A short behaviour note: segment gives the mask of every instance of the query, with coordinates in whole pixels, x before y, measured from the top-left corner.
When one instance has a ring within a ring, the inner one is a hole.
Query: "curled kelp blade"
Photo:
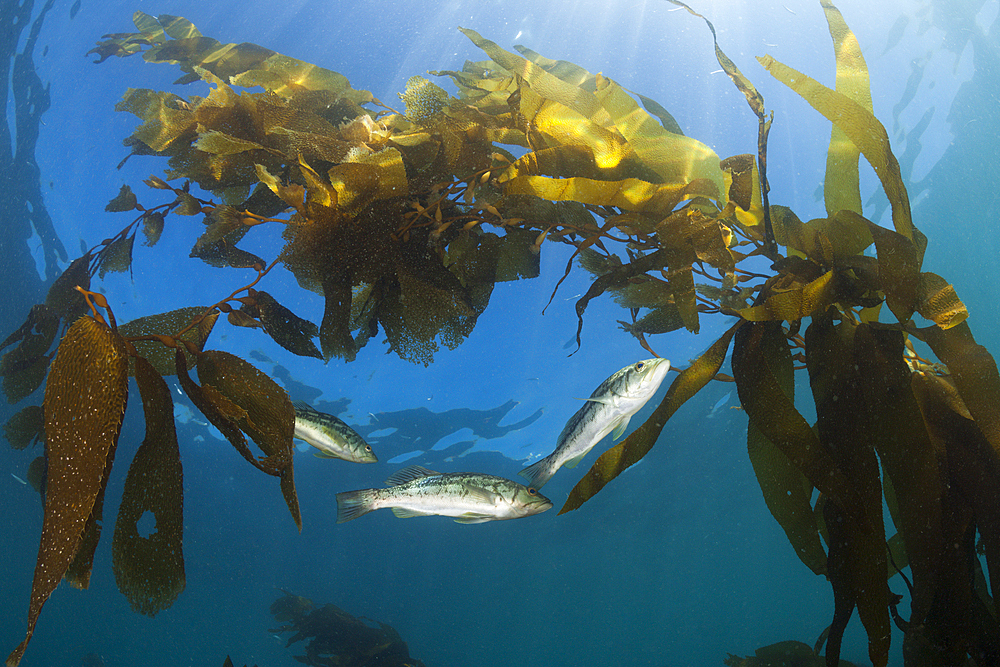
[[[88,315],[74,322],[61,342],[48,379],[44,408],[46,424],[46,449],[48,461],[46,500],[41,539],[29,606],[27,635],[7,659],[7,666],[17,666],[31,637],[42,607],[70,566],[80,545],[80,541],[104,483],[108,459],[113,456],[124,414],[128,391],[128,360],[124,341],[118,333]]]
[[[208,350],[199,355],[198,376],[204,389],[211,387],[243,411],[235,421],[241,430],[247,433],[262,450],[280,478],[282,492],[297,527],[301,530],[301,518],[293,478],[293,440],[295,417],[294,408],[285,390],[266,375],[244,360],[232,354],[216,350]]]
[[[112,541],[112,568],[118,588],[127,598],[135,611],[150,616],[170,606],[185,587],[185,577],[182,547],[183,517],[183,484],[182,469],[173,416],[173,403],[169,387],[150,363],[141,357],[134,357],[135,376],[143,402],[146,430],[145,439],[134,456],[126,479]],[[147,511],[155,518],[155,529],[147,535],[139,534],[138,523]]]
[[[600,456],[587,473],[571,491],[559,514],[575,510],[601,490],[610,481],[643,458],[655,443],[668,419],[689,399],[699,391],[715,377],[725,359],[731,342],[741,323],[737,323],[721,336],[717,341],[674,380],[660,404],[646,421],[623,441]]]

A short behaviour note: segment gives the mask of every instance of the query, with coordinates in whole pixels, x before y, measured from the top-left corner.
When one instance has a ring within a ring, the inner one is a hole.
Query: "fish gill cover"
[[[125,142],[133,155],[167,158],[168,170],[144,181],[160,203],[144,204],[126,184],[107,211],[137,214],[133,221],[73,262],[0,348],[11,348],[0,363],[8,401],[21,401],[48,379],[43,409],[48,475],[44,523],[25,639],[6,662],[17,665],[45,601],[62,577],[86,587],[104,493],[125,405],[128,368],[140,379],[148,437],[132,463],[114,543],[116,581],[137,610],[150,614],[169,605],[183,587],[181,469],[159,377],[175,374],[188,397],[252,465],[276,478],[295,522],[301,526],[290,452],[295,413],[284,389],[238,356],[203,348],[220,313],[234,326],[259,328],[297,356],[352,359],[381,330],[394,354],[425,365],[469,336],[498,281],[537,277],[544,242],[567,244],[593,281],[577,303],[579,347],[587,303],[608,291],[629,312],[624,327],[649,351],[648,336],[684,328],[697,334],[702,316],[734,316],[738,321],[676,377],[648,422],[598,458],[571,493],[561,513],[577,509],[650,450],[670,416],[712,380],[733,381],[748,419],[747,449],[767,505],[806,567],[830,580],[834,595],[833,621],[825,638],[827,664],[836,666],[845,626],[856,608],[867,633],[872,664],[887,665],[891,622],[902,628],[912,664],[944,664],[951,655],[997,655],[995,583],[1000,580],[1000,378],[993,358],[973,337],[962,302],[945,278],[920,270],[928,239],[914,226],[900,169],[883,126],[872,114],[864,58],[838,10],[822,1],[838,56],[835,90],[765,55],[760,63],[833,123],[825,185],[827,217],[806,221],[768,200],[767,137],[773,118],[760,93],[715,42],[716,56],[758,120],[757,154],[721,158],[699,140],[685,136],[665,108],[601,75],[524,49],[515,55],[469,29],[462,32],[490,58],[446,73],[459,90],[457,99],[421,76],[409,80],[399,113],[333,72],[250,43],[226,44],[204,36],[185,18],[134,13],[135,33],[107,35],[90,53],[178,65],[183,83],[201,80],[213,87],[206,97],[130,88],[117,106],[143,121]],[[130,270],[139,229],[152,247],[167,224],[185,224],[198,215],[205,226],[190,255],[214,266],[254,271],[256,278],[231,294],[207,294],[202,306],[146,316],[118,328],[105,300],[90,290],[94,274]],[[326,304],[320,323],[308,322],[280,303],[288,298],[256,289],[279,263]],[[893,230],[864,218],[857,190],[859,153],[873,166],[891,205]],[[127,529],[142,507],[174,527],[155,548]],[[262,258],[238,246],[259,225],[282,225],[284,243]],[[886,580],[910,564],[911,618],[902,620]],[[811,426],[795,404],[795,370],[806,370],[818,420]],[[38,406],[7,423],[23,444],[38,434]],[[940,364],[917,357],[910,339],[927,342]],[[984,552],[993,594],[985,585],[977,550]],[[139,486],[163,484],[161,496],[141,494]],[[733,377],[719,375],[731,347]],[[883,495],[896,532],[882,522]]]

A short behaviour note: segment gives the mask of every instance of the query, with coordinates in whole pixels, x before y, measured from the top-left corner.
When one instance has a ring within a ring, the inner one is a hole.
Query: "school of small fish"
[[[529,481],[530,486],[492,475],[473,472],[440,473],[414,464],[392,474],[386,481],[387,488],[370,488],[337,493],[338,523],[352,520],[377,509],[388,508],[399,518],[436,515],[447,516],[460,523],[477,523],[526,517],[546,511],[553,503],[538,491],[562,467],[574,468],[609,432],[615,440],[624,433],[631,417],[654,396],[670,368],[669,360],[655,358],[634,363],[620,370],[601,383],[584,404],[568,421],[559,436],[553,453],[519,472]],[[303,403],[296,403],[295,435],[319,450],[318,456],[365,463],[378,461],[368,444],[349,426],[334,416],[319,412]]]

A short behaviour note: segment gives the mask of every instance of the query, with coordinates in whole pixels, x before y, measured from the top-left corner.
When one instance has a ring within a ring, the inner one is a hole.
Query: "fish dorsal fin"
[[[317,411],[304,401],[294,401],[292,404],[296,411],[309,412],[315,412]]]
[[[625,431],[630,421],[631,415],[625,415],[617,421],[617,422],[612,433],[612,440],[617,440]]]
[[[430,470],[418,465],[413,465],[402,469],[392,474],[384,483],[388,486],[397,486],[421,478],[440,475],[440,473]]]

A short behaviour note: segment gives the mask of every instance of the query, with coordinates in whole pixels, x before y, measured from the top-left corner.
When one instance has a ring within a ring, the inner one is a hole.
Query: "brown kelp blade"
[[[236,420],[239,428],[248,434],[267,456],[281,477],[281,490],[297,527],[301,530],[301,518],[293,478],[293,438],[295,418],[294,409],[286,391],[266,375],[244,360],[227,352],[212,350],[201,353],[198,368],[198,376],[204,388],[210,387],[243,410],[243,416]]]
[[[119,330],[123,337],[137,337],[153,335],[174,335],[186,328],[195,318],[200,318],[197,324],[178,337],[194,345],[197,350],[202,350],[219,316],[219,311],[200,306],[182,308],[147,316],[140,317],[120,325]],[[158,340],[138,340],[132,342],[138,355],[146,359],[161,376],[169,376],[176,373],[174,350],[164,345]],[[188,367],[194,366],[198,360],[196,356],[187,351],[186,356]],[[130,375],[134,373],[130,363]]]
[[[145,439],[133,458],[126,480],[112,541],[112,567],[118,588],[127,598],[135,611],[150,616],[170,606],[185,587],[185,577],[182,547],[183,517],[183,477],[173,415],[173,403],[169,387],[149,362],[140,357],[134,357],[135,375],[143,403],[146,427]],[[139,534],[138,522],[147,511],[155,518],[155,528],[146,536]]]
[[[107,461],[117,443],[127,399],[128,360],[124,341],[118,333],[88,315],[75,321],[61,342],[46,387],[45,409],[48,464],[46,502],[38,558],[32,588],[26,637],[6,660],[8,667],[17,666],[32,635],[41,609],[69,567],[77,552],[82,535],[101,489]]]
[[[580,482],[573,488],[559,514],[575,510],[601,490],[610,481],[643,458],[653,446],[667,421],[684,403],[699,391],[715,377],[725,359],[732,339],[743,322],[738,322],[721,336],[717,341],[674,380],[664,398],[647,421],[623,441],[600,456]]]

